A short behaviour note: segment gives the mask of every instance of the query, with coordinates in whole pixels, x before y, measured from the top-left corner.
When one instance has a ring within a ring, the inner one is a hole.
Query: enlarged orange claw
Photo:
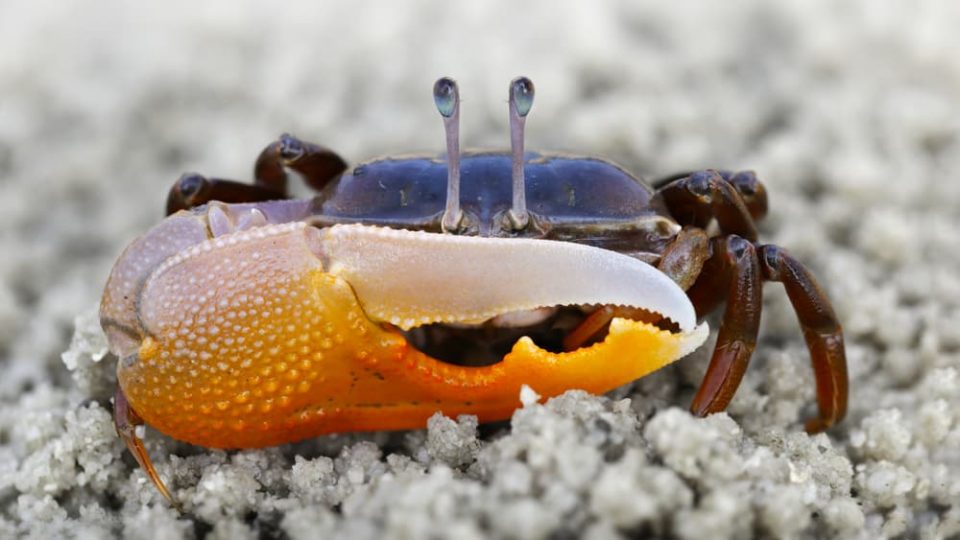
[[[119,382],[131,405],[147,424],[174,438],[209,447],[224,448],[269,446],[336,431],[419,428],[438,409],[446,414],[476,414],[483,421],[507,418],[519,404],[519,388],[526,383],[545,398],[575,387],[601,393],[641,377],[688,353],[706,339],[704,325],[676,334],[639,321],[614,319],[604,342],[567,353],[551,353],[536,346],[528,337],[519,340],[501,362],[483,367],[464,367],[439,361],[412,347],[398,329],[371,319],[348,276],[388,297],[407,294],[394,274],[380,281],[342,245],[345,236],[379,244],[378,257],[389,258],[389,252],[435,241],[432,235],[361,228],[332,233],[296,223],[259,227],[207,240],[164,260],[147,278],[136,303],[143,336],[136,353],[118,367]],[[487,315],[485,305],[498,302],[496,295],[474,295],[468,308],[427,299],[418,308],[405,303],[402,312],[432,320],[464,320],[463,313]],[[573,244],[539,241],[517,253],[506,252],[497,265],[524,264],[540,250],[564,249],[579,260],[594,255]],[[600,259],[609,275],[640,276],[633,258],[622,264],[604,251]],[[443,255],[466,275],[476,251],[455,246]],[[658,289],[663,309],[686,325],[690,324],[672,293]],[[525,296],[519,288],[517,302],[507,308],[541,305],[542,289]],[[601,297],[610,286],[583,287]],[[382,318],[388,303],[377,303]],[[456,262],[457,251],[469,260]],[[492,239],[468,239],[479,244]],[[568,256],[551,251],[555,259]],[[641,294],[627,290],[626,298]],[[653,280],[662,275],[651,269]]]

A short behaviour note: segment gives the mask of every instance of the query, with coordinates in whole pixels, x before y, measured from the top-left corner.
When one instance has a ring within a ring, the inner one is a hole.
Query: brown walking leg
[[[298,172],[312,189],[320,190],[331,180],[340,175],[347,167],[346,162],[332,151],[318,145],[302,141],[290,135],[284,134],[276,141],[267,146],[260,154],[254,166],[254,180],[252,184],[230,180],[206,177],[195,173],[188,173],[181,176],[169,192],[166,209],[167,215],[204,204],[212,200],[217,200],[228,203],[257,202],[288,197],[287,180],[287,169]]]
[[[820,288],[811,273],[785,250],[773,245],[764,245],[759,248],[761,267],[764,280],[782,283],[797,315],[811,357],[816,379],[819,416],[806,421],[806,430],[811,433],[825,430],[843,418],[846,412],[848,400],[848,377],[842,328],[827,297]]]
[[[691,405],[691,412],[701,416],[725,410],[741,382],[756,343],[762,306],[760,266],[755,246],[745,239],[732,235],[712,240],[712,255],[705,265],[701,278],[690,290],[692,298],[704,298],[711,302],[715,301],[715,296],[725,295],[726,305],[719,331],[716,345],[703,381]],[[714,291],[709,294],[700,292],[708,287]],[[695,303],[699,311],[703,309]]]

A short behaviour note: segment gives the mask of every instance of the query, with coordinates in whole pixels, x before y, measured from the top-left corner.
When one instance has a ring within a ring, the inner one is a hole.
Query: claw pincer
[[[519,388],[526,383],[546,397],[574,387],[601,393],[645,375],[696,348],[706,338],[706,327],[696,325],[693,310],[682,291],[660,272],[637,260],[614,252],[571,243],[537,240],[465,237],[346,224],[319,229],[297,222],[259,226],[205,239],[164,258],[143,279],[132,300],[120,303],[133,311],[118,319],[113,296],[104,297],[104,320],[128,322],[113,324],[111,344],[123,358],[118,368],[119,382],[132,408],[148,424],[173,437],[199,445],[224,448],[274,445],[330,432],[421,427],[433,412],[477,414],[482,421],[506,418],[519,404]],[[603,342],[563,354],[544,350],[527,337],[519,340],[501,362],[482,367],[459,366],[434,359],[409,344],[401,330],[432,323],[478,324],[501,314],[558,305],[599,305],[624,304],[659,313],[680,327],[675,333],[644,322],[616,319]],[[150,261],[149,255],[128,252],[119,262],[111,280],[124,280],[127,257]],[[150,234],[164,235],[184,217],[178,213]],[[134,333],[139,341],[134,349],[128,343]],[[163,241],[146,241],[140,245],[154,247]]]

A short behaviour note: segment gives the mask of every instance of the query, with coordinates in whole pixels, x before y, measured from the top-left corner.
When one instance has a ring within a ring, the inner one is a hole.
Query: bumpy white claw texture
[[[683,290],[665,275],[648,264],[616,252],[568,242],[510,238],[483,238],[397,230],[357,225],[337,225],[321,231],[318,251],[327,272],[341,276],[353,287],[364,310],[371,319],[387,321],[403,329],[436,322],[478,323],[503,313],[561,305],[621,305],[641,308],[662,314],[677,324],[685,334],[696,327],[695,311]]]

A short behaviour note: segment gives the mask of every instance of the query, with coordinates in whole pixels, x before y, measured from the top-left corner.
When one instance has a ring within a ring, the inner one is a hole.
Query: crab
[[[844,417],[848,386],[842,329],[829,302],[809,271],[783,248],[758,243],[757,221],[767,213],[767,192],[754,173],[706,170],[672,176],[649,185],[612,163],[596,158],[524,151],[523,130],[535,96],[532,81],[522,76],[509,83],[510,152],[459,152],[460,90],[450,77],[437,80],[432,94],[445,126],[447,150],[443,155],[377,159],[352,168],[331,150],[284,134],[258,156],[252,184],[185,173],[170,189],[166,218],[128,246],[112,269],[101,303],[101,324],[119,361],[114,413],[117,433],[164,497],[173,502],[138,435],[144,423],[178,440],[212,448],[249,448],[276,445],[332,432],[421,428],[431,414],[474,414],[483,422],[509,418],[524,384],[546,398],[576,388],[600,394],[631,382],[697,349],[709,334],[704,317],[725,302],[715,349],[690,409],[699,417],[725,410],[742,379],[757,341],[763,282],[782,282],[799,320],[815,371],[818,414],[805,424],[809,432],[823,431]],[[288,199],[287,171],[297,172],[318,194],[309,200]]]

